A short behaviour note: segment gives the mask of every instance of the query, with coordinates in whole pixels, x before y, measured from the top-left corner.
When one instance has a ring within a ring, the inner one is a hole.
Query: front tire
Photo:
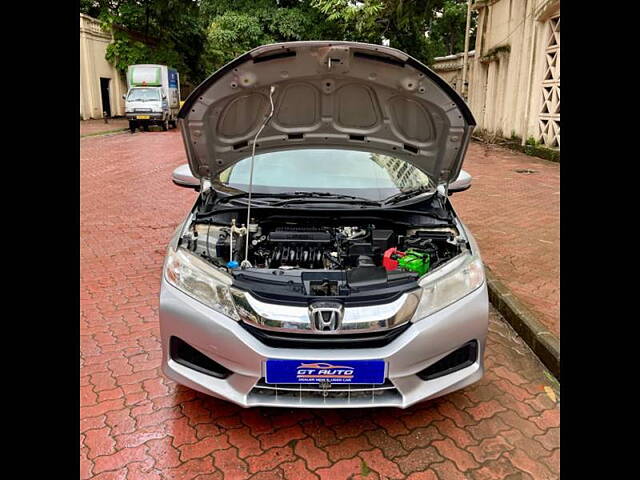
[[[149,125],[150,124],[147,123],[143,124],[143,130],[146,132],[150,131],[149,130]]]
[[[162,123],[161,125],[162,129],[162,131],[168,131],[169,125],[169,121],[165,119]]]
[[[130,131],[132,134],[135,133],[136,127],[137,127],[136,122],[132,121],[129,121],[129,127]]]

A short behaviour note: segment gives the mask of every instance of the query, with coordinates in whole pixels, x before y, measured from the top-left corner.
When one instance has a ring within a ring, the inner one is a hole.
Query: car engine
[[[181,239],[182,246],[224,268],[233,269],[238,268],[245,257],[246,235],[249,236],[249,254],[246,256],[253,269],[355,270],[377,267],[390,271],[398,269],[423,274],[452,258],[460,252],[461,237],[455,228],[447,227],[412,229],[404,229],[391,226],[378,227],[372,224],[340,226],[322,226],[267,222],[252,224],[248,227],[236,225],[234,220],[231,226],[224,226],[207,223],[195,223]]]

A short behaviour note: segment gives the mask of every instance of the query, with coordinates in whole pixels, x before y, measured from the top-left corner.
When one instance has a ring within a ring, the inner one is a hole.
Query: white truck
[[[180,90],[179,75],[176,70],[163,65],[141,64],[139,65],[129,65],[127,75],[128,93],[124,96],[126,117],[129,121],[129,127],[132,133],[140,127],[147,131],[150,125],[159,125],[165,131],[171,127],[175,128],[178,113],[180,106]]]

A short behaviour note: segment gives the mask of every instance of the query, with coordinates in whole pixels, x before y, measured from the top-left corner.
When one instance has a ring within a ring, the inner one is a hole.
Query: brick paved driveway
[[[486,361],[488,371],[483,380],[463,391],[407,409],[318,410],[242,409],[186,389],[164,378],[159,371],[160,349],[157,316],[159,278],[166,242],[194,199],[194,192],[173,186],[169,178],[172,169],[185,161],[181,139],[177,130],[86,138],[81,140],[81,245],[80,478],[120,480],[145,479],[332,479],[382,478],[405,479],[554,479],[559,477],[559,406],[556,388],[539,362],[501,318],[492,310]]]
[[[513,293],[535,313],[540,321],[552,332],[559,336],[560,331],[559,254],[560,173],[559,164],[533,157],[501,147],[473,142],[469,148],[464,167],[474,177],[470,191],[451,197],[455,208],[474,234],[480,246],[485,263],[490,266],[494,274],[511,289]],[[519,169],[536,173],[517,173]]]
[[[97,134],[104,132],[128,128],[128,120],[120,118],[116,119],[109,119],[108,123],[105,123],[103,119],[95,119],[80,121],[80,136],[86,135]]]

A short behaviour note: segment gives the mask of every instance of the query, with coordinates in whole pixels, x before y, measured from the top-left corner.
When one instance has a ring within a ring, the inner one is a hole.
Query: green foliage
[[[384,39],[388,40],[390,46],[404,51],[424,62],[429,63],[433,57],[433,52],[425,36],[435,11],[441,7],[444,0],[364,0],[359,2],[351,0],[311,0],[312,4],[327,16],[329,20],[337,22],[340,26],[341,39],[381,44]]]
[[[551,161],[558,162],[560,161],[560,151],[556,149],[549,148],[544,146],[538,142],[535,144],[531,144],[527,143],[522,150],[524,153]]]
[[[93,17],[97,17],[100,13],[101,9],[99,1],[93,0],[80,0],[80,13],[83,13]]]
[[[131,40],[126,34],[116,31],[114,34],[114,42],[107,47],[105,58],[119,70],[123,72],[127,69],[128,65],[140,63],[146,63],[139,60],[150,58],[151,54],[150,49],[143,42]],[[150,61],[147,63],[155,63]]]
[[[175,50],[174,45],[162,44],[151,46],[140,41],[133,39],[123,32],[119,31],[114,31],[114,42],[108,46],[105,57],[110,62],[115,65],[118,70],[125,72],[128,66],[134,64],[148,63],[157,64],[164,64],[176,68],[183,73],[189,70],[179,53]]]
[[[107,47],[106,58],[120,70],[125,71],[128,65],[138,63],[161,63],[178,69],[182,76],[183,81],[190,79],[196,83],[206,76],[200,60],[205,40],[204,32],[200,23],[198,2],[192,0],[82,0],[80,9],[99,18],[104,29],[113,33],[115,41]]]
[[[539,145],[540,143],[539,141],[532,136],[529,136],[526,141],[526,145],[532,146],[535,147]]]
[[[209,71],[216,70],[236,57],[248,50],[264,43],[271,43],[275,40],[263,30],[259,19],[254,16],[244,13],[229,12],[219,16],[216,16],[207,29],[207,45],[204,57],[210,66]]]
[[[329,20],[307,0],[279,0],[232,1],[228,0],[201,0],[200,10],[203,23],[206,29],[206,45],[204,55],[207,70],[212,72],[248,50],[264,44],[278,42],[321,39],[337,39],[339,30],[335,22]]]
[[[431,50],[435,56],[443,56],[458,53],[464,51],[464,41],[466,24],[467,4],[466,0],[444,0],[442,7],[434,18],[430,26],[428,42]],[[474,48],[475,40],[475,32],[477,13],[472,11],[470,26],[470,40],[469,47],[471,51]]]
[[[434,56],[455,53],[463,48],[466,17],[466,2],[461,0],[177,0],[80,0],[80,11],[101,19],[104,28],[113,32],[114,41],[107,49],[107,59],[123,71],[132,63],[162,63],[178,69],[184,83],[197,84],[214,71],[244,52],[262,44],[302,40],[346,40],[380,44],[386,39],[391,46],[404,51],[425,63],[430,64]]]
[[[326,16],[327,21],[335,22],[338,27],[338,31],[340,35],[336,40],[349,40],[380,44],[382,42],[384,26],[378,19],[382,17],[385,9],[385,5],[383,0],[367,0],[360,2],[355,2],[351,0],[312,0],[311,4]]]
[[[387,38],[390,46],[406,52],[427,64],[431,64],[435,56],[446,55],[462,51],[464,47],[464,35],[466,24],[467,1],[463,0],[365,0],[361,1],[347,0],[311,0],[311,4],[340,26],[341,39],[361,41],[380,44]],[[470,48],[473,48],[475,31],[475,14],[472,14]]]

